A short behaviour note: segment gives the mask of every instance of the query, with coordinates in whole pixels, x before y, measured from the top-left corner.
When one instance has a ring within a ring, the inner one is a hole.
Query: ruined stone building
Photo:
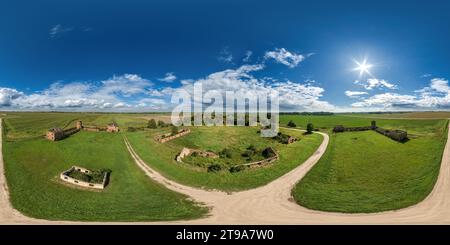
[[[115,122],[112,123],[107,125],[106,131],[109,132],[119,132],[120,130],[118,126]]]
[[[63,139],[66,137],[64,132],[65,131],[60,128],[52,128],[47,132],[46,137],[48,140],[55,141]]]

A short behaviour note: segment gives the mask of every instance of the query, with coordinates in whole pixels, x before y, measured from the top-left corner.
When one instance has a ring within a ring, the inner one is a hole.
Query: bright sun
[[[367,59],[364,59],[363,62],[359,62],[355,60],[354,61],[358,67],[354,68],[354,71],[359,71],[361,77],[363,74],[367,74],[371,76],[373,75],[370,72],[370,68],[374,65],[367,63]]]

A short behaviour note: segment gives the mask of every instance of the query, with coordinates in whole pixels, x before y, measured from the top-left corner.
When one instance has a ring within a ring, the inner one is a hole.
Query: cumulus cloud
[[[429,86],[423,88],[415,91],[416,94],[412,95],[408,95],[395,93],[384,93],[375,95],[361,100],[352,104],[353,107],[364,107],[368,108],[371,107],[388,109],[397,108],[433,109],[445,109],[450,108],[450,88],[448,84],[448,80],[441,78],[434,78],[430,80]]]
[[[353,103],[352,106],[357,107],[377,107],[382,108],[403,107],[414,107],[416,104],[416,97],[411,95],[402,95],[395,93],[384,93],[382,94],[378,94],[359,102]]]
[[[367,92],[359,91],[351,91],[347,90],[346,92],[345,90],[345,95],[351,98],[359,98],[363,95],[367,95],[368,94]]]
[[[280,110],[285,111],[296,111],[301,110],[316,111],[333,110],[334,106],[327,102],[320,99],[323,95],[324,89],[320,87],[311,85],[311,83],[298,83],[290,81],[282,82],[274,82],[263,79],[258,79],[252,75],[252,73],[263,69],[263,65],[260,64],[256,65],[244,65],[236,69],[229,69],[211,74],[204,78],[196,80],[192,80],[183,85],[182,89],[186,90],[193,95],[194,83],[201,82],[203,91],[213,91],[218,92],[224,96],[225,92],[229,91],[237,93],[241,93],[256,97],[258,92],[263,92],[270,94],[278,93],[279,97]],[[202,98],[194,98],[194,100],[200,102]]]
[[[371,78],[366,81],[355,81],[355,85],[356,84],[363,86],[366,90],[371,90],[375,88],[382,88],[393,89],[397,89],[397,86],[387,81],[382,79]]]
[[[5,88],[0,88],[0,106],[10,106],[12,103],[12,101],[24,95],[23,94],[23,93],[16,90],[17,89]]]
[[[126,74],[119,76],[114,76],[108,80],[102,81],[102,85],[97,94],[105,94],[118,93],[128,97],[132,95],[143,93],[147,92],[146,88],[151,86],[153,84],[148,80],[143,78],[138,75],[134,74]]]
[[[228,69],[212,73],[202,78],[181,80],[181,85],[177,87],[167,86],[160,88],[155,88],[151,81],[136,74],[115,75],[103,81],[89,82],[73,82],[67,83],[59,82],[51,84],[48,88],[41,91],[28,94],[9,88],[0,88],[0,107],[11,109],[44,110],[102,111],[135,111],[158,110],[169,111],[174,105],[169,103],[172,94],[180,89],[184,89],[193,95],[193,90],[195,82],[202,82],[203,92],[216,91],[223,95],[228,91],[256,96],[260,91],[269,94],[279,94],[280,109],[287,111],[319,111],[332,110],[336,107],[321,99],[325,91],[313,81],[306,81],[302,83],[291,81],[282,81],[275,79],[259,78],[255,77],[255,73],[264,69],[264,64],[255,64],[253,65],[246,65],[233,69]],[[195,101],[199,101],[203,98],[192,97]]]
[[[304,55],[295,53],[289,51],[284,48],[277,48],[273,51],[267,51],[264,56],[265,59],[272,59],[274,60],[278,63],[280,63],[287,66],[291,68],[295,67],[306,58]]]
[[[166,73],[164,78],[157,79],[160,81],[168,82],[172,82],[176,80],[177,78],[174,74],[173,72],[170,72]]]
[[[131,108],[135,105],[130,105],[127,101],[131,100],[131,96],[146,94],[152,85],[150,81],[135,74],[123,74],[125,75],[115,76],[100,82],[76,82],[66,83],[58,82],[51,84],[48,88],[38,92],[27,94],[8,88],[0,88],[0,106],[4,108],[17,109],[42,110],[92,110],[115,109],[122,109]]]

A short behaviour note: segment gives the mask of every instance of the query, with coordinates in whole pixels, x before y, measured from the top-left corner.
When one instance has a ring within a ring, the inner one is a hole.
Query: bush
[[[171,135],[175,135],[178,134],[179,130],[178,127],[174,126],[172,126],[171,131]]]
[[[132,127],[128,127],[127,131],[130,132],[135,132],[138,130],[136,128]]]
[[[254,155],[255,151],[251,150],[248,150],[244,151],[241,155],[241,156],[250,158]]]
[[[219,156],[222,158],[232,158],[232,151],[230,149],[227,148],[223,149],[223,150],[219,152]]]
[[[247,151],[248,150],[255,152],[257,150],[255,146],[253,145],[251,145],[247,147]]]
[[[291,119],[287,124],[288,127],[292,127],[292,128],[296,127],[296,125]]]
[[[262,153],[263,157],[267,159],[268,158],[275,156],[275,153],[272,148],[268,147],[266,148],[262,151]]]
[[[208,170],[206,171],[211,172],[218,172],[222,170],[222,166],[218,164],[213,164],[208,166]]]
[[[307,125],[307,129],[306,129],[308,134],[311,134],[313,132],[314,128],[313,124],[312,123],[308,123]]]
[[[86,174],[76,170],[73,171],[68,174],[68,176],[81,181],[87,182],[91,182],[92,177]]]
[[[236,166],[234,166],[229,169],[230,174],[231,173],[235,173],[245,170],[246,166],[240,165]]]
[[[169,125],[164,122],[165,121],[160,120],[158,122],[158,127],[166,127]]]
[[[155,129],[157,128],[157,125],[155,120],[153,119],[152,119],[148,121],[148,128]]]
[[[277,134],[278,135],[272,138],[276,140],[280,143],[284,144],[288,144],[289,142],[289,137],[291,136],[282,133],[280,132]]]

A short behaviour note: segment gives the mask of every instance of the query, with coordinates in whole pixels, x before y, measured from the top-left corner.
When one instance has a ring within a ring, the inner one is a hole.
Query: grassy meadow
[[[294,120],[298,125],[303,126],[309,121],[330,134],[330,143],[325,154],[306,176],[299,182],[292,192],[295,199],[300,205],[317,210],[353,213],[364,213],[398,209],[418,203],[426,197],[432,189],[439,173],[440,163],[447,136],[447,120],[408,120],[376,119],[377,125],[387,129],[400,129],[408,131],[410,140],[405,143],[399,143],[373,131],[340,133],[336,134],[330,132],[334,125],[341,124],[345,126],[361,126],[370,125],[371,118],[337,115],[333,116],[289,116],[283,120]]]
[[[122,134],[112,134],[104,132],[80,132],[64,140],[56,142],[50,142],[41,137],[41,131],[53,125],[60,126],[80,117],[84,120],[90,119],[92,123],[96,122],[100,125],[110,121],[112,116],[117,121],[124,124],[134,116],[126,115],[96,115],[53,113],[46,115],[42,113],[18,113],[11,116],[7,115],[5,121],[6,126],[3,141],[3,150],[6,175],[10,192],[12,205],[26,215],[33,217],[54,220],[113,221],[146,221],[192,219],[201,217],[207,213],[207,209],[188,200],[186,196],[173,192],[154,182],[137,167],[125,147]],[[72,186],[59,180],[59,174],[73,165],[94,169],[108,168],[112,170],[109,184],[104,191],[94,191]]]
[[[284,129],[281,131],[287,134],[292,135],[300,139],[299,141],[289,145],[278,144],[274,139],[262,138],[254,127],[192,127],[190,134],[163,144],[157,142],[152,138],[156,135],[161,133],[160,130],[154,130],[142,132],[126,133],[133,147],[142,159],[148,164],[167,177],[183,184],[211,189],[217,189],[227,191],[236,191],[248,189],[263,185],[279,177],[300,164],[304,161],[315,151],[322,141],[322,136],[317,134],[305,135],[300,131]],[[243,151],[250,145],[260,148],[271,146],[277,150],[280,156],[279,160],[268,166],[254,169],[249,169],[235,173],[231,173],[228,171],[223,171],[215,173],[207,172],[204,169],[196,168],[189,164],[179,163],[174,160],[176,155],[180,152],[183,147],[187,147],[217,152],[225,148],[231,149],[237,154]]]

